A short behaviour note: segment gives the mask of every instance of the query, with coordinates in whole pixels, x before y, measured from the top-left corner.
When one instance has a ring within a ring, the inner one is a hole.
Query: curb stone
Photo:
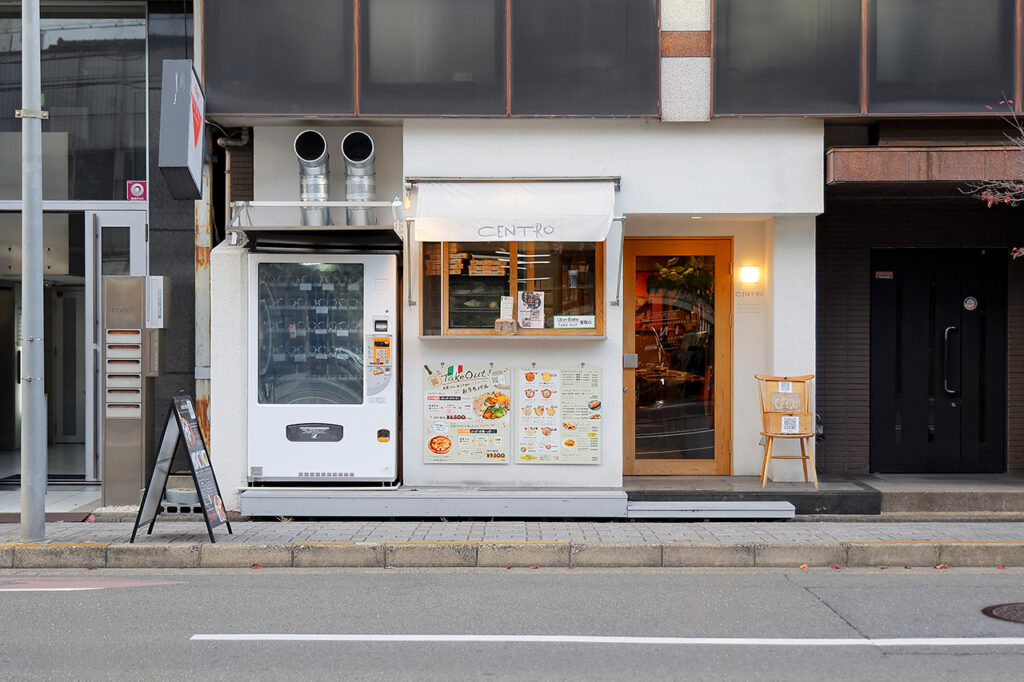
[[[341,543],[323,542],[303,542],[294,544],[292,548],[292,566],[297,567],[345,567],[380,568],[385,566],[385,546],[377,544],[359,544],[348,542]]]
[[[571,543],[570,560],[573,567],[661,567],[663,546],[659,544],[633,543]]]
[[[197,568],[200,564],[200,545],[195,543],[167,543],[165,544],[144,544],[140,545],[126,544],[117,544],[109,545],[106,550],[106,568]]]
[[[412,568],[443,567],[497,567],[514,566],[631,568],[636,567],[759,567],[796,568],[801,565],[856,567],[900,566],[929,567],[941,563],[954,567],[1024,567],[1024,542],[1008,541],[855,541],[845,542],[714,543],[710,542],[637,543],[565,542],[398,542],[190,543],[114,544],[100,543],[0,544],[0,569],[21,568],[247,568],[257,563],[264,567]]]
[[[964,542],[962,543],[943,543],[939,545],[939,562],[953,566],[978,567],[992,567],[1002,564],[1008,566],[1024,566],[1024,544],[1018,543],[978,542]]]
[[[527,567],[531,566],[546,567],[565,567],[570,565],[571,553],[571,545],[567,542],[558,542],[554,543],[496,543],[482,544],[478,546],[477,567]]]
[[[55,544],[43,544],[17,545],[13,547],[13,568],[102,568],[106,566],[106,553],[107,543]]]
[[[939,542],[881,542],[846,542],[847,558],[845,565],[851,567],[873,567],[889,565],[932,566],[939,563]]]
[[[292,544],[260,544],[221,543],[217,544],[199,544],[199,568],[248,568],[255,564],[259,564],[263,567],[292,567]]]
[[[760,567],[798,567],[804,564],[817,567],[828,566],[835,564],[847,565],[847,548],[840,543],[816,543],[780,542],[769,544],[758,544],[754,546],[754,565]]]
[[[663,545],[663,566],[668,567],[753,567],[755,563],[755,545],[748,543],[704,543],[681,542]]]
[[[385,543],[385,566],[392,567],[474,567],[478,565],[478,545],[474,543]]]

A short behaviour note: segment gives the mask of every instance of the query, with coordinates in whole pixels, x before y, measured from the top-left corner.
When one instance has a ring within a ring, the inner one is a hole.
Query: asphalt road
[[[1024,601],[1024,570],[913,569],[859,570],[682,569],[602,570],[565,569],[365,570],[0,570],[0,679],[264,680],[295,679],[767,679],[1017,679],[1024,661],[1024,625],[989,619],[979,612],[985,605]],[[301,638],[310,633],[322,636],[318,642]],[[996,638],[976,647],[978,637]]]

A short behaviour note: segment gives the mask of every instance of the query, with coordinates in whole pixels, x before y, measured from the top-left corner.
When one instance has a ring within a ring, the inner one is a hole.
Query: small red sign
[[[202,129],[203,117],[194,94],[191,99],[192,119],[193,126],[194,146],[198,146]]]
[[[147,201],[147,185],[146,181],[127,181],[127,200],[132,201]]]

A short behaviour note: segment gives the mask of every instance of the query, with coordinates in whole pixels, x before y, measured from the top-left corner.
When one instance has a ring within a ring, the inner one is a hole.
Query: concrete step
[[[784,501],[664,501],[660,502],[631,501],[627,503],[627,518],[700,519],[792,519],[795,515],[795,508],[792,503]]]

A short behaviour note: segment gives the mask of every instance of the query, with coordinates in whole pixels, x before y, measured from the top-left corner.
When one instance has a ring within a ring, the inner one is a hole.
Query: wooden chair
[[[808,461],[813,479],[814,487],[819,488],[814,460],[812,442],[814,435],[814,419],[811,410],[811,383],[814,375],[790,376],[768,376],[757,374],[762,422],[761,435],[766,438],[765,454],[761,475],[762,487],[765,487],[769,466],[772,459],[802,459],[805,482],[810,482],[808,478]],[[775,438],[800,440],[801,455],[772,455]]]

